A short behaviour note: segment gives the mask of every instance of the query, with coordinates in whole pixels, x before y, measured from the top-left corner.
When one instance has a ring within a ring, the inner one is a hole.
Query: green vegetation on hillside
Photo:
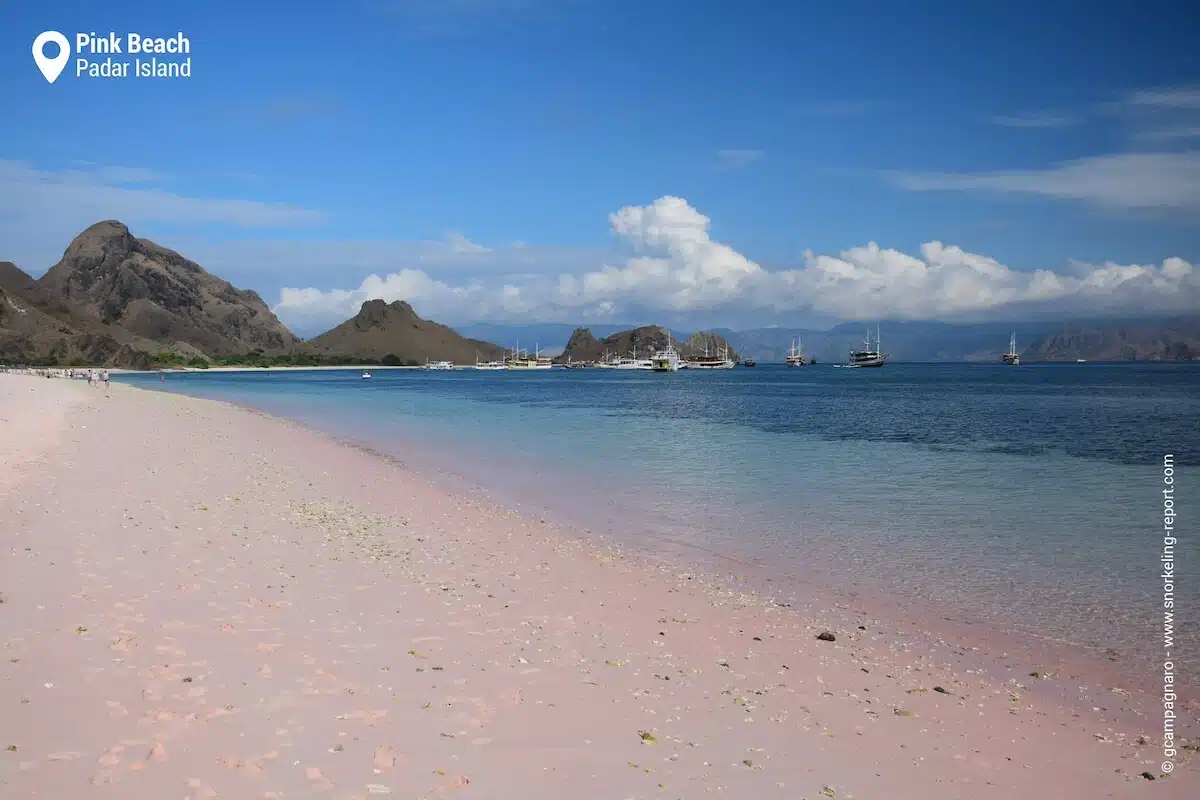
[[[320,355],[305,352],[271,355],[264,354],[260,349],[243,355],[213,357],[208,359],[197,357],[190,358],[174,353],[160,353],[151,355],[152,369],[230,367],[238,366],[267,368],[272,367],[340,366],[418,366],[420,362],[410,359],[402,359],[390,353],[381,359],[358,358]]]

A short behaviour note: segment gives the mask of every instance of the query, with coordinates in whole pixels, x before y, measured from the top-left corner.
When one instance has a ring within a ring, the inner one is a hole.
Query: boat
[[[708,352],[708,347],[706,343],[704,356],[689,357],[687,367],[693,369],[731,369],[735,367],[737,362],[729,357],[728,345],[723,345],[716,356],[710,356]]]
[[[613,358],[609,363],[610,368],[621,370],[649,370],[653,369],[653,363],[651,358],[638,358],[636,346],[629,356]]]
[[[797,367],[804,366],[808,363],[802,352],[802,343],[800,337],[796,337],[789,348],[789,352],[785,360],[786,366],[791,367]]]
[[[360,375],[360,379],[365,380],[372,379],[372,373],[368,370],[363,370]]]
[[[567,362],[561,366],[566,369],[580,369],[584,368],[588,366],[588,362],[574,362],[569,355]]]
[[[651,360],[652,364],[651,369],[657,372],[671,372],[678,371],[683,360],[681,359],[679,354],[674,347],[669,333],[666,347],[655,352]]]
[[[1020,358],[1016,348],[1015,331],[1010,335],[1010,343],[1008,351],[1002,357],[1003,363],[1007,365],[1015,366],[1020,364]]]
[[[1075,363],[1087,363],[1087,360],[1082,358],[1077,358]]]
[[[479,361],[478,355],[477,355],[474,369],[479,370],[491,371],[500,370],[505,370],[507,365],[502,361]]]
[[[534,370],[551,369],[553,365],[550,358],[540,356],[540,350],[536,348],[534,354],[530,355],[527,351],[521,350],[518,346],[505,361],[506,368],[512,370]]]
[[[748,368],[751,367],[756,367],[756,361],[751,359],[745,359],[742,363],[743,366]]]
[[[423,367],[427,370],[444,371],[456,369],[453,362],[444,360],[434,361],[427,360],[426,365]]]
[[[890,356],[881,352],[881,340],[879,328],[877,327],[875,346],[872,347],[870,333],[868,329],[864,350],[851,350],[847,366],[856,368],[877,367],[882,367]]]

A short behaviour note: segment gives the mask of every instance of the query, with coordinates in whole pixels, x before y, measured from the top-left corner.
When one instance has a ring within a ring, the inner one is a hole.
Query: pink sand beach
[[[556,526],[457,494],[390,461],[290,423],[222,403],[114,385],[107,390],[69,381],[0,374],[0,796],[7,798],[571,798],[575,800],[708,797],[867,800],[1200,798],[1194,750],[1179,751],[1173,773],[1164,776],[1157,677],[1145,675],[1145,694],[1114,693],[1108,705],[1080,706],[915,647],[900,646],[888,623],[865,616],[855,625],[640,558]],[[1187,711],[1179,729],[1194,730],[1195,711]]]

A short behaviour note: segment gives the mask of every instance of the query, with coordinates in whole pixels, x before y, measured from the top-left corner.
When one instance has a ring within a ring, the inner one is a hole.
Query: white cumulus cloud
[[[872,243],[833,255],[805,253],[801,267],[772,271],[710,236],[708,218],[680,197],[664,196],[647,206],[628,206],[609,215],[610,228],[632,251],[629,256],[572,272],[486,275],[465,282],[434,278],[423,269],[401,265],[383,278],[374,273],[352,289],[284,288],[274,309],[287,324],[306,331],[327,327],[350,317],[366,299],[409,300],[421,314],[450,322],[478,320],[513,321],[556,321],[619,317],[623,311],[704,313],[731,309],[782,312],[815,312],[845,319],[948,319],[1022,312],[1041,307],[1074,312],[1192,310],[1200,306],[1200,271],[1183,259],[1171,258],[1158,265],[1068,264],[1062,269],[1015,270],[989,257],[936,241],[922,245],[919,254],[909,254]]]

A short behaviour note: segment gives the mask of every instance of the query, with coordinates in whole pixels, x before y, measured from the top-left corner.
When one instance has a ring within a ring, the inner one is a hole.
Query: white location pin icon
[[[37,36],[33,43],[32,52],[36,65],[49,83],[53,83],[62,72],[70,58],[70,45],[68,40],[63,34],[56,31],[46,31]],[[43,51],[46,44],[52,42],[58,45],[59,51],[55,57],[51,58],[46,57]]]

